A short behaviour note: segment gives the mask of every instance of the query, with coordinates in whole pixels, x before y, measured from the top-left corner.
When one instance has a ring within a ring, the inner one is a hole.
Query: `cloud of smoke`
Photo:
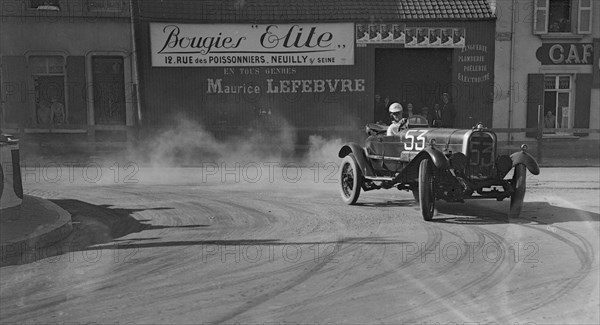
[[[278,161],[294,154],[296,139],[296,129],[281,118],[274,117],[267,123],[263,118],[248,122],[248,127],[243,129],[232,127],[212,132],[200,123],[192,121],[183,117],[177,117],[173,125],[156,135],[141,141],[137,155],[139,161],[144,161],[154,167],[169,166],[196,166],[209,162],[217,162],[221,161],[242,163],[252,161]]]
[[[339,162],[338,153],[344,142],[341,138],[326,139],[322,136],[318,135],[310,135],[308,140],[309,142],[309,147],[308,151],[303,159],[305,164],[311,165],[318,164],[323,166],[329,163],[335,163]]]

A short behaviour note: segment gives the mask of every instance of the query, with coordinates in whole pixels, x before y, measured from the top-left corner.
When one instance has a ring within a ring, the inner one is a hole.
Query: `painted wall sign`
[[[462,82],[469,83],[479,83],[491,80],[490,79],[490,71],[493,71],[493,67],[489,67],[488,47],[482,44],[470,44],[463,48],[458,55],[457,59],[458,63],[458,74],[457,79]]]
[[[544,43],[536,52],[536,58],[544,65],[592,65],[593,53],[593,43]]]
[[[354,25],[350,23],[310,24],[265,24],[261,25],[235,24],[188,24],[166,23],[150,23],[150,32],[152,59],[152,66],[157,67],[206,67],[229,66],[311,66],[354,65]]]
[[[294,67],[274,68],[276,67],[224,67],[222,76],[216,76],[206,78],[206,94],[232,94],[251,95],[257,99],[262,94],[283,94],[322,93],[340,93],[363,92],[366,90],[364,78],[345,78],[329,76],[326,78],[320,78],[310,77],[304,74],[297,75],[298,69]]]

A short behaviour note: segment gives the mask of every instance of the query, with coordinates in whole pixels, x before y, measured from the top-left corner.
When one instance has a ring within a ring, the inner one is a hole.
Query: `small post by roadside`
[[[544,120],[543,106],[542,105],[538,105],[538,114],[537,133],[536,137],[537,141],[537,159],[538,163],[542,163],[543,142],[542,140],[543,136]]]

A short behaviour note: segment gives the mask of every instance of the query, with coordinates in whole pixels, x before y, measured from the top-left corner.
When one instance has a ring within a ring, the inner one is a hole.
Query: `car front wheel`
[[[432,221],[435,207],[435,199],[434,184],[433,169],[429,159],[424,159],[420,162],[419,173],[419,187],[418,191],[419,195],[419,205],[421,210],[422,216],[425,221]]]
[[[523,205],[526,188],[526,172],[527,170],[525,164],[518,164],[515,168],[512,183],[514,191],[511,197],[510,206],[510,210],[509,217],[515,218],[519,216]]]
[[[360,194],[360,192],[363,182],[363,175],[353,154],[349,154],[343,158],[341,165],[340,172],[340,185],[341,195],[342,199],[346,204],[351,205],[355,204]]]

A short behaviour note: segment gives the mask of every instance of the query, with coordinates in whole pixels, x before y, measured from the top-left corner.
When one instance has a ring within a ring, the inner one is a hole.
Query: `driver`
[[[397,103],[392,103],[389,108],[390,115],[393,120],[389,126],[387,130],[387,136],[392,136],[398,134],[402,130],[408,127],[408,121],[406,118],[402,118],[403,108],[401,104]]]

